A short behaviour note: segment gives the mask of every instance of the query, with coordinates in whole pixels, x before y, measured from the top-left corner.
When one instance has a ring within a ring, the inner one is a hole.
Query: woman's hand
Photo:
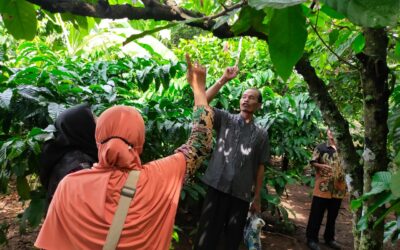
[[[205,91],[206,79],[206,68],[195,62],[192,64],[190,57],[187,53],[186,55],[187,67],[187,79],[193,90],[194,91],[200,90],[201,91]]]

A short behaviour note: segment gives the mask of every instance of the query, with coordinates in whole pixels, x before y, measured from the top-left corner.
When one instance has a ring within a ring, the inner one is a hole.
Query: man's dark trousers
[[[335,222],[341,205],[342,199],[336,199],[334,198],[330,199],[313,196],[310,214],[306,231],[306,236],[308,241],[313,241],[318,242],[318,234],[324,215],[326,209],[328,211],[324,237],[325,242],[329,242],[334,240],[335,230]]]
[[[225,236],[223,240],[224,249],[229,250],[238,250],[240,243],[243,239],[243,232],[246,221],[249,208],[249,202],[244,201],[210,187],[209,186],[204,202],[202,213],[199,222],[198,230],[195,241],[194,250],[213,250],[217,248],[222,233],[223,231]]]

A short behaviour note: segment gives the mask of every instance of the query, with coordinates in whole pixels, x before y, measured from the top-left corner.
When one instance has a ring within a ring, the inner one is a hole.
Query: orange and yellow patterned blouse
[[[339,157],[337,152],[335,148],[325,143],[324,143],[317,146],[314,151],[312,160],[310,161],[311,165],[315,162],[315,163],[326,164],[332,167],[332,171],[328,171],[318,168],[314,168],[316,172],[314,190],[313,195],[318,197],[331,199],[332,198],[343,199],[346,194],[347,187],[346,187],[344,171]]]

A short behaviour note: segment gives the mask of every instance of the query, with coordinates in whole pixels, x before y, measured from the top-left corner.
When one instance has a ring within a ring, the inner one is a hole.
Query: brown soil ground
[[[292,210],[296,216],[290,215],[290,217],[296,225],[296,229],[294,234],[289,236],[284,234],[273,232],[263,232],[262,237],[262,241],[263,249],[290,250],[303,250],[307,249],[305,239],[305,232],[311,201],[310,188],[302,185],[290,185],[287,190],[288,196],[283,199],[284,206]],[[18,196],[15,192],[7,196],[0,195],[0,225],[4,222],[11,223],[10,228],[7,236],[8,240],[8,245],[0,247],[0,249],[34,249],[33,244],[39,229],[29,231],[25,234],[20,234],[17,219],[17,215],[23,211],[23,205],[18,200]],[[344,199],[337,221],[336,228],[336,239],[342,246],[344,250],[349,250],[353,249],[353,238],[351,228],[351,216],[348,199]],[[190,238],[182,232],[179,243],[174,245],[175,250],[187,250],[191,249]],[[390,246],[385,247],[386,250],[400,249],[400,243],[396,247]],[[320,238],[322,238],[324,227],[324,221],[320,233]],[[329,249],[321,243],[321,250]],[[247,249],[242,245],[241,250]]]

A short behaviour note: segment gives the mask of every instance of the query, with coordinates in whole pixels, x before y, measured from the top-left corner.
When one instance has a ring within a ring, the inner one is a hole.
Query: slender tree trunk
[[[310,95],[320,108],[325,122],[333,131],[337,142],[339,155],[342,159],[346,173],[346,180],[349,190],[351,199],[359,198],[363,192],[363,169],[359,162],[359,158],[356,152],[349,130],[348,122],[343,117],[329,94],[325,84],[317,75],[314,68],[311,65],[308,59],[304,56],[295,66],[298,73],[302,75],[308,85]],[[353,224],[353,231],[355,246],[359,244],[360,235],[355,226],[361,215],[361,210],[353,212],[352,220]]]
[[[388,39],[385,29],[380,29],[364,28],[364,34],[366,41],[364,53],[357,55],[362,65],[361,77],[363,89],[364,107],[364,123],[365,127],[363,161],[364,159],[364,193],[371,191],[371,178],[374,173],[387,170],[388,163],[387,152],[387,142],[388,128],[387,124],[388,110],[388,100],[389,96],[388,79],[389,70],[386,62]],[[378,250],[383,248],[383,242],[384,222],[373,229],[374,222],[383,214],[383,209],[378,209],[368,220],[368,228],[361,233],[361,241],[358,249],[376,249]],[[377,201],[373,197],[364,202],[363,207],[363,213],[367,212],[369,207]]]
[[[282,171],[288,171],[289,167],[289,158],[285,155],[287,154],[284,154],[282,160],[282,168],[281,166]]]

